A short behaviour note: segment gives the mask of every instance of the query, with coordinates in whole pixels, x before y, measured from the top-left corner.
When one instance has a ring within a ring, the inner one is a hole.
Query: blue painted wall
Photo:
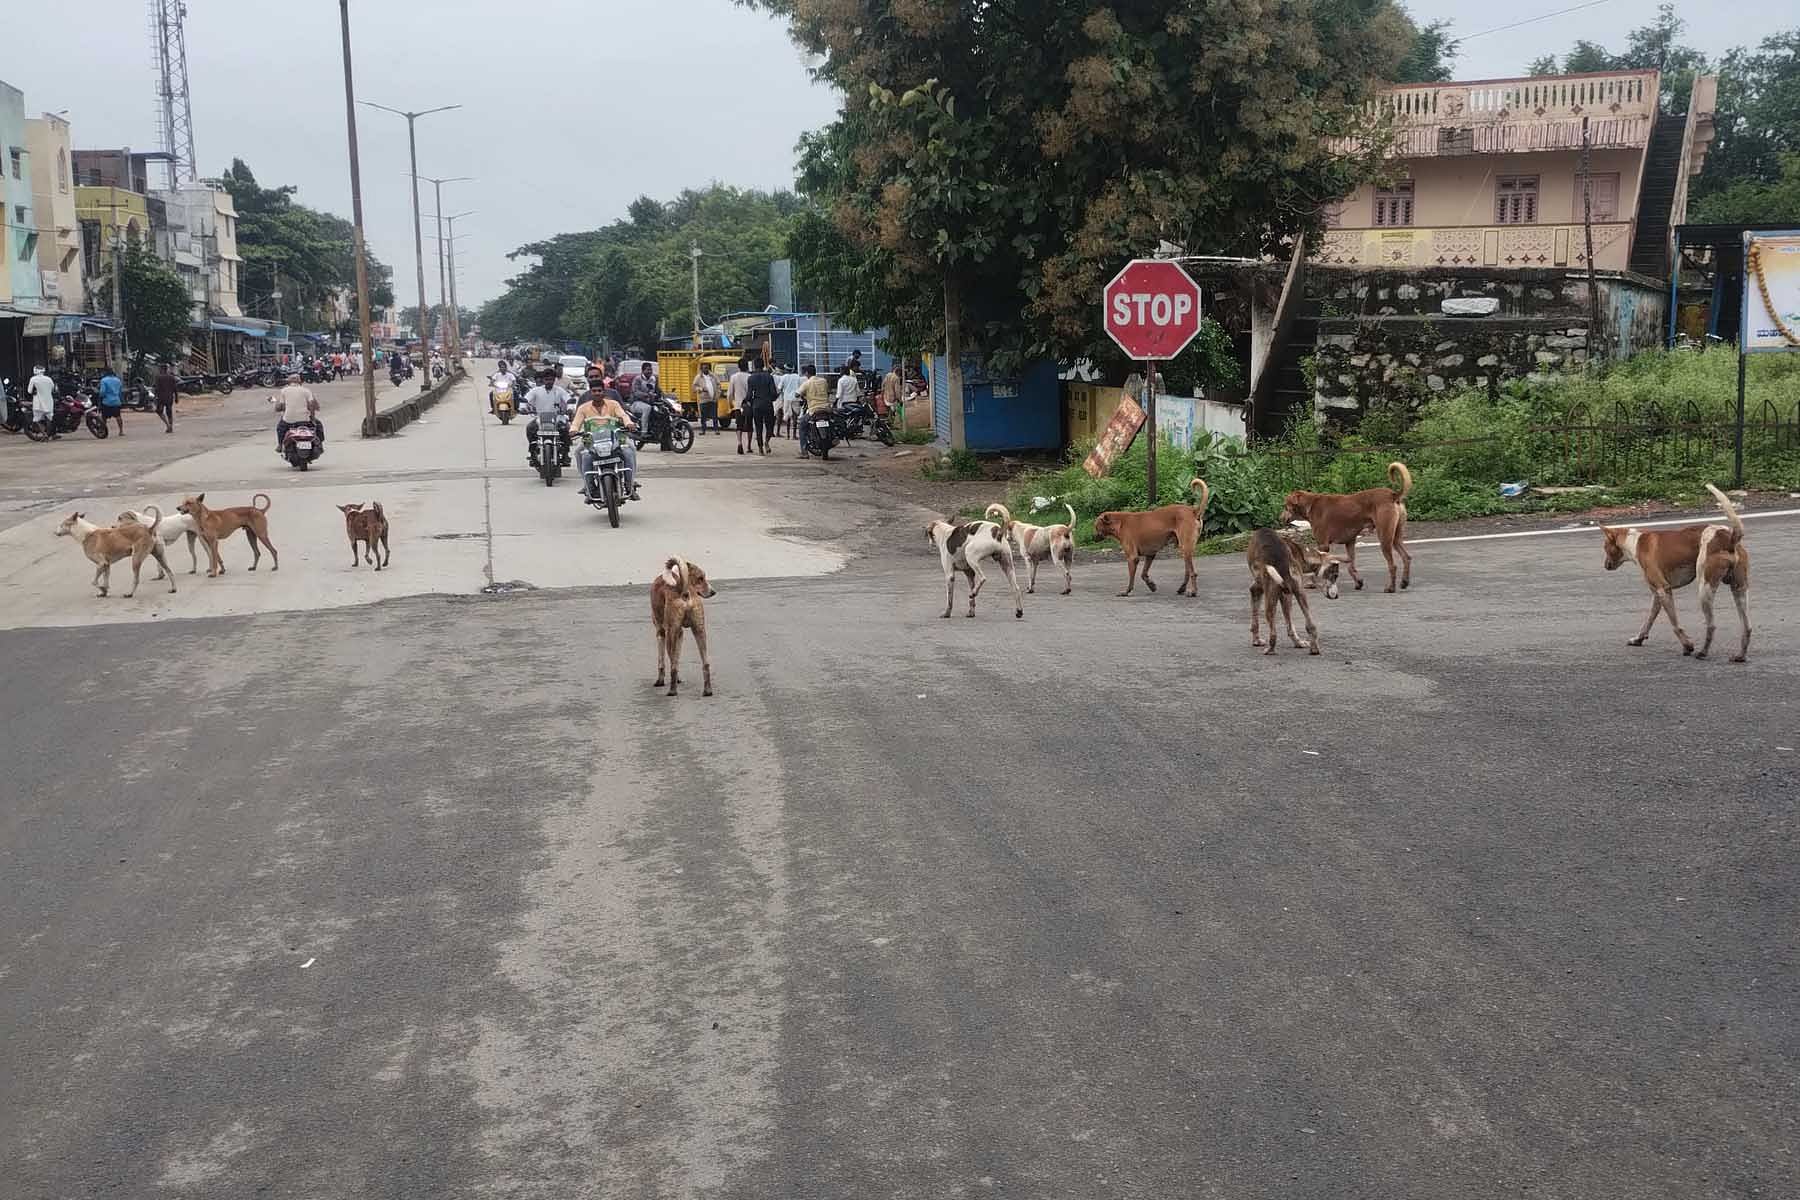
[[[1061,392],[1056,363],[1046,360],[1035,361],[1016,378],[997,378],[989,375],[978,359],[964,358],[964,434],[969,449],[981,451],[1054,450],[1062,445],[1062,415]],[[931,379],[935,430],[939,438],[948,440],[950,418],[944,357],[939,356],[932,359]]]
[[[30,157],[26,149],[24,97],[20,90],[0,81],[0,175],[5,176],[0,182],[0,213],[3,217],[5,262],[9,271],[11,302],[21,309],[41,308],[42,288],[38,256],[35,248],[21,260],[20,251],[36,238]],[[22,178],[13,179],[11,151],[16,148],[19,152]]]

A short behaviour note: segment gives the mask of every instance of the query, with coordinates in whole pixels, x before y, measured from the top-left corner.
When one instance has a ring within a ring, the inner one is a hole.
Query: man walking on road
[[[693,399],[696,405],[699,431],[705,433],[709,418],[714,434],[720,432],[718,405],[719,386],[717,378],[713,375],[711,363],[702,362],[692,384]]]
[[[54,427],[54,405],[55,389],[54,384],[41,365],[35,365],[26,389],[31,398],[32,415],[34,423],[40,424],[49,438],[53,440],[61,438]]]
[[[775,420],[775,407],[779,391],[774,375],[768,370],[762,361],[758,360],[749,376],[746,387],[751,419],[753,423],[757,453],[766,455],[772,452],[770,442],[773,436]]]
[[[173,433],[173,409],[178,391],[178,381],[169,364],[162,363],[153,384],[154,413],[165,422],[165,433]]]
[[[103,419],[116,423],[120,438],[124,436],[122,420],[123,394],[122,382],[109,364],[103,371],[99,386],[99,403]]]
[[[784,371],[778,380],[781,396],[777,411],[777,430],[783,436],[797,436],[799,427],[800,391],[802,376],[789,364],[784,367]]]
[[[737,430],[737,441],[736,454],[741,455],[749,453],[750,439],[752,432],[749,413],[747,408],[749,372],[745,361],[740,363],[728,382],[728,396]]]

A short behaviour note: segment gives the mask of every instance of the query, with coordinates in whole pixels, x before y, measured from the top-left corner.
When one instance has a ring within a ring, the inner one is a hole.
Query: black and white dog
[[[1014,569],[1014,556],[1006,527],[990,521],[975,521],[959,523],[937,520],[927,527],[927,538],[939,551],[946,582],[946,608],[941,616],[949,618],[953,607],[955,575],[960,571],[970,584],[967,617],[975,617],[975,599],[988,579],[981,563],[992,560],[1008,580],[1015,602],[1015,618],[1022,618],[1022,592]]]

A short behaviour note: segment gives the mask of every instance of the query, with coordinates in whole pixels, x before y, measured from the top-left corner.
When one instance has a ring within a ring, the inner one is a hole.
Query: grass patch
[[[909,445],[924,445],[931,444],[936,438],[935,429],[927,428],[897,431],[897,439],[899,443]]]
[[[921,474],[925,479],[938,482],[982,480],[986,474],[976,454],[965,448],[929,455],[920,466]]]

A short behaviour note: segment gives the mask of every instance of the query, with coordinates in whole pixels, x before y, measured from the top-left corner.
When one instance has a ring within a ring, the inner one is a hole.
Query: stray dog
[[[1264,655],[1274,654],[1278,638],[1275,621],[1275,607],[1279,599],[1288,634],[1295,648],[1306,648],[1311,656],[1321,654],[1319,634],[1296,570],[1296,546],[1273,530],[1259,529],[1252,534],[1246,549],[1246,559],[1250,573],[1251,620],[1252,647],[1265,647],[1259,628],[1259,606],[1270,631]],[[1310,641],[1302,642],[1295,631],[1292,619],[1292,605],[1297,602],[1300,607]],[[1336,595],[1334,578],[1327,592],[1328,598]]]
[[[703,667],[703,696],[713,696],[710,662],[707,645],[704,599],[717,595],[700,567],[681,558],[671,556],[651,586],[651,611],[658,652],[658,675],[654,686],[664,686],[665,659],[667,664],[667,697],[675,698],[679,682],[679,661],[684,629],[692,629]]]
[[[358,565],[358,542],[363,543],[365,561],[373,563],[378,572],[391,560],[391,551],[388,547],[389,526],[380,502],[371,502],[365,511],[362,502],[336,506],[344,514],[352,555],[352,568]],[[385,555],[376,551],[377,541]]]
[[[185,534],[190,555],[190,574],[197,574],[196,543],[198,539],[197,528],[192,517],[180,512],[161,518],[157,533],[165,545],[172,545]],[[144,512],[128,510],[119,514],[118,519],[120,523],[133,522],[147,526],[153,523]],[[162,579],[162,560],[158,559],[158,580]]]
[[[1413,486],[1409,468],[1402,461],[1388,464],[1389,481],[1399,489],[1377,487],[1349,494],[1336,494],[1294,491],[1287,494],[1281,516],[1282,525],[1304,518],[1309,524],[1320,548],[1327,549],[1342,542],[1346,550],[1344,562],[1358,591],[1364,586],[1355,563],[1356,540],[1364,530],[1375,529],[1388,567],[1389,580],[1385,592],[1395,592],[1396,553],[1402,561],[1398,588],[1409,588],[1412,557],[1403,543],[1407,510],[1404,501]]]
[[[1065,578],[1065,587],[1061,594],[1066,595],[1072,593],[1072,575],[1071,570],[1073,547],[1072,529],[1076,519],[1075,510],[1065,502],[1070,519],[1068,524],[1042,526],[1014,521],[1008,509],[1000,503],[989,504],[985,514],[988,519],[996,521],[1010,533],[1015,552],[1029,564],[1029,575],[1025,593],[1035,593],[1035,578],[1040,564],[1046,560],[1054,561],[1061,569]]]
[[[1301,576],[1305,587],[1323,591],[1326,598],[1332,600],[1339,598],[1339,568],[1342,560],[1313,545],[1303,543],[1284,531],[1280,536],[1287,545],[1295,572]]]
[[[253,560],[250,571],[256,570],[262,556],[258,544],[268,549],[274,564],[271,569],[278,570],[278,553],[269,538],[266,514],[271,504],[268,494],[259,492],[253,496],[252,505],[210,510],[204,503],[204,493],[184,498],[177,510],[193,519],[201,539],[207,546],[209,553],[209,578],[223,574],[225,569],[219,551],[219,543],[240,528],[244,530],[252,548]]]
[[[965,576],[969,585],[967,618],[975,617],[975,599],[988,579],[981,563],[990,559],[998,566],[1010,585],[1015,601],[1015,618],[1022,618],[1022,593],[1016,576],[1008,526],[988,521],[954,523],[939,519],[926,528],[928,542],[938,549],[946,583],[946,607],[941,616],[949,618],[953,607],[955,578],[959,571]]]
[[[1723,510],[1729,525],[1697,524],[1674,529],[1640,530],[1629,527],[1603,527],[1605,570],[1616,570],[1627,558],[1637,562],[1653,595],[1652,608],[1640,632],[1627,645],[1643,646],[1659,613],[1665,611],[1685,654],[1705,659],[1715,636],[1714,595],[1721,584],[1730,586],[1742,627],[1740,651],[1728,661],[1745,663],[1752,632],[1747,613],[1749,561],[1741,519],[1727,496],[1709,482],[1706,486]],[[1704,639],[1698,651],[1679,623],[1671,592],[1699,579],[1700,604],[1706,622]]]
[[[158,578],[168,578],[170,594],[176,591],[173,575],[167,568],[163,545],[157,535],[161,517],[160,509],[150,505],[149,510],[156,515],[148,525],[127,521],[113,527],[100,527],[87,520],[82,512],[74,512],[59,525],[55,535],[79,538],[85,554],[96,567],[93,583],[102,599],[108,595],[111,565],[126,558],[131,558],[133,574],[132,589],[122,595],[126,599],[134,595],[140,578],[142,564],[147,557],[154,557],[163,569]]]
[[[1189,489],[1199,488],[1201,494],[1198,505],[1173,504],[1146,511],[1110,511],[1101,513],[1095,520],[1095,536],[1116,538],[1123,549],[1128,567],[1128,585],[1120,596],[1131,596],[1137,579],[1140,557],[1143,563],[1143,581],[1152,593],[1157,590],[1148,572],[1157,554],[1172,542],[1177,545],[1184,560],[1186,576],[1176,593],[1197,596],[1197,577],[1193,557],[1211,492],[1204,479],[1196,477],[1190,481]]]

